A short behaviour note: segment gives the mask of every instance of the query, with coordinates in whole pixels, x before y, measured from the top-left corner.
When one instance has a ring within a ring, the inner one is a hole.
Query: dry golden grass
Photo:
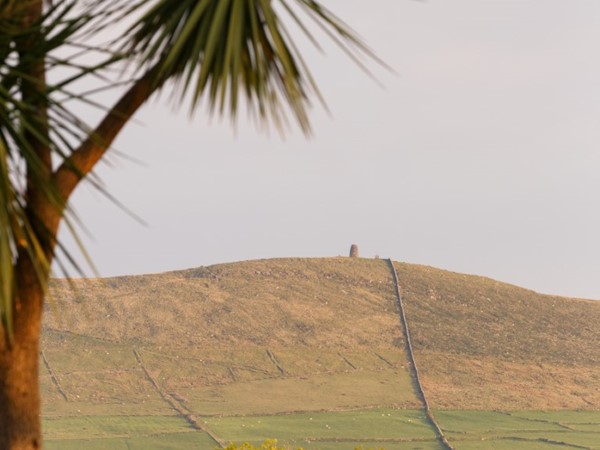
[[[449,272],[429,267],[395,263],[402,288],[416,357],[430,401],[434,407],[454,408],[507,409],[600,409],[600,302],[564,298],[543,295],[486,278]]]
[[[421,351],[418,357],[425,391],[431,404],[437,408],[450,409],[472,409],[513,411],[518,410],[599,409],[600,401],[600,368],[591,366],[563,366],[540,363],[536,364],[505,361],[499,358],[485,357],[470,358],[464,355]]]
[[[317,374],[306,377],[280,377],[266,378],[228,384],[179,389],[177,393],[193,411],[202,416],[217,415],[221,416],[236,415],[277,414],[304,411],[336,411],[354,409],[367,409],[383,407],[418,409],[420,405],[414,395],[408,374],[404,371],[384,371],[364,370],[364,371]]]
[[[53,282],[54,299],[59,318],[49,309],[46,319],[46,327],[118,342],[137,343],[167,348],[179,347],[210,348],[216,346],[259,346],[263,347],[303,345],[316,348],[390,347],[401,335],[394,307],[394,295],[388,270],[383,261],[342,258],[328,259],[289,259],[243,262],[155,275],[94,280],[78,283],[79,289],[74,293],[65,282]]]
[[[550,362],[568,365],[587,365],[600,366],[600,302],[541,295],[531,291],[482,277],[454,273],[428,267],[397,263],[396,266],[403,291],[415,349],[472,356],[490,356],[509,361],[519,361],[527,363]]]
[[[252,401],[260,413],[305,409],[312,403],[316,409],[370,406],[416,406],[415,393],[408,394],[407,372],[391,274],[386,261],[357,258],[329,258],[321,259],[282,259],[242,262],[153,275],[79,281],[75,292],[63,281],[56,280],[51,287],[58,318],[50,307],[46,315],[43,348],[68,396],[84,398],[93,403],[118,405],[126,391],[132,391],[132,403],[160,401],[144,379],[132,350],[138,348],[149,371],[165,391],[173,393],[206,413],[252,412]],[[600,303],[546,296],[485,278],[448,272],[428,267],[396,263],[416,355],[416,359],[432,407],[478,409],[600,409]],[[268,407],[248,393],[250,388],[262,392],[298,392],[297,401],[288,396]],[[43,385],[53,399],[51,381],[47,374]],[[343,386],[356,384],[352,393]],[[77,372],[76,365],[89,367]],[[402,386],[400,393],[394,379]]]
[[[44,346],[49,361],[68,394],[94,402],[115,403],[118,398],[129,398],[117,388],[119,383],[132,392],[131,401],[140,405],[140,397],[154,398],[156,393],[147,392],[151,387],[142,375],[133,354],[133,347],[138,350],[148,371],[164,392],[201,414],[279,413],[300,410],[338,409],[381,406],[419,407],[405,366],[399,322],[389,269],[383,261],[332,258],[328,259],[286,259],[228,264],[156,275],[80,281],[75,292],[63,281],[53,282],[53,296],[58,316],[50,308],[46,317]],[[82,375],[72,368],[78,364],[88,367],[88,373]]]

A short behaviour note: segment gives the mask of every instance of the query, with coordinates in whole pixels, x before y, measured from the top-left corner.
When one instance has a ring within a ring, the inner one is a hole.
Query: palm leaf
[[[240,92],[244,92],[246,101],[253,115],[277,123],[284,121],[284,105],[290,110],[303,131],[309,133],[310,127],[307,112],[311,93],[321,98],[318,89],[279,14],[279,10],[286,15],[316,44],[317,40],[302,20],[301,13],[314,20],[329,33],[332,38],[360,63],[357,52],[374,56],[350,28],[334,15],[315,1],[301,0],[288,1],[284,0],[192,0],[142,0],[135,7],[149,7],[124,36],[128,43],[124,49],[134,55],[146,70],[155,70],[156,89],[164,87],[166,81],[172,81],[181,100],[191,94],[192,109],[197,108],[202,98],[207,97],[209,108],[223,114],[227,108],[234,118],[238,110]]]
[[[80,64],[75,57],[55,58],[53,52],[67,48],[69,44],[89,35],[90,28],[101,30],[107,14],[118,5],[118,0],[103,0],[96,2],[65,0],[46,10],[40,20],[24,27],[20,15],[26,13],[31,2],[25,1],[4,2],[0,7],[0,327],[11,340],[13,329],[12,319],[15,295],[18,289],[15,275],[15,266],[19,258],[28,258],[32,264],[42,288],[46,287],[53,252],[50,247],[57,245],[59,249],[64,247],[61,242],[56,243],[43,223],[27,205],[28,186],[33,186],[58,210],[64,212],[68,228],[72,228],[69,212],[49,176],[49,169],[41,160],[35,148],[36,143],[50,149],[54,156],[54,161],[62,162],[76,149],[79,142],[88,136],[91,128],[79,119],[75,110],[68,109],[61,100],[65,98],[88,101],[71,88],[80,80],[89,75],[96,76],[122,57],[110,49],[106,50],[101,61],[90,64]],[[22,86],[39,81],[27,70],[31,64],[40,61],[48,61],[48,68],[63,69],[62,78],[54,77],[44,91],[38,93],[40,101],[37,107],[23,100]],[[82,273],[81,268],[67,250],[62,256],[74,269]],[[27,53],[18,52],[18,42],[30,41]],[[39,104],[44,105],[45,110],[40,114]]]

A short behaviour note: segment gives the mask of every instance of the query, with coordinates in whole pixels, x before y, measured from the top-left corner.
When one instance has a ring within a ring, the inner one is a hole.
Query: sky
[[[242,115],[234,128],[229,121],[210,117],[202,109],[191,119],[185,108],[178,112],[166,94],[151,102],[138,113],[113,146],[128,158],[113,154],[97,171],[109,192],[146,223],[142,225],[88,186],[80,187],[72,204],[88,230],[83,240],[101,276],[152,273],[251,259],[286,257],[321,257],[347,255],[351,244],[358,244],[361,256],[386,258],[486,276],[548,294],[600,299],[600,126],[600,3],[596,0],[323,0],[324,4],[350,24],[394,71],[366,61],[378,82],[374,81],[320,34],[324,55],[301,42],[303,51],[330,109],[330,115],[316,103],[311,113],[314,135],[308,139],[295,127],[282,139],[276,132],[260,130]]]

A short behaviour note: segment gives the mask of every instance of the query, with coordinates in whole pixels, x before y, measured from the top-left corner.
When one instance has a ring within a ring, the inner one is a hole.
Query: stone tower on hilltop
[[[352,257],[359,257],[359,252],[358,247],[356,244],[352,244],[350,250],[349,256]]]

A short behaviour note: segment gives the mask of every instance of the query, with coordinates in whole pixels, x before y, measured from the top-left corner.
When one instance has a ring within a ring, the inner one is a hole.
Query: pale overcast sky
[[[145,107],[117,141],[114,147],[144,164],[118,158],[98,171],[110,192],[149,224],[143,227],[89,188],[80,189],[73,204],[94,238],[85,242],[102,276],[156,272],[251,259],[281,257],[314,257],[346,255],[352,242],[358,244],[362,257],[379,256],[495,278],[545,293],[600,299],[600,57],[600,0],[327,0],[322,2],[348,22],[398,74],[371,65],[382,89],[337,50],[327,44],[325,57],[309,50],[309,62],[332,112],[331,118],[318,106],[313,110],[314,137],[308,141],[295,129],[285,140],[259,132],[242,117],[235,134],[229,124],[207,119],[202,110],[190,121],[185,110],[177,114],[164,98]]]

